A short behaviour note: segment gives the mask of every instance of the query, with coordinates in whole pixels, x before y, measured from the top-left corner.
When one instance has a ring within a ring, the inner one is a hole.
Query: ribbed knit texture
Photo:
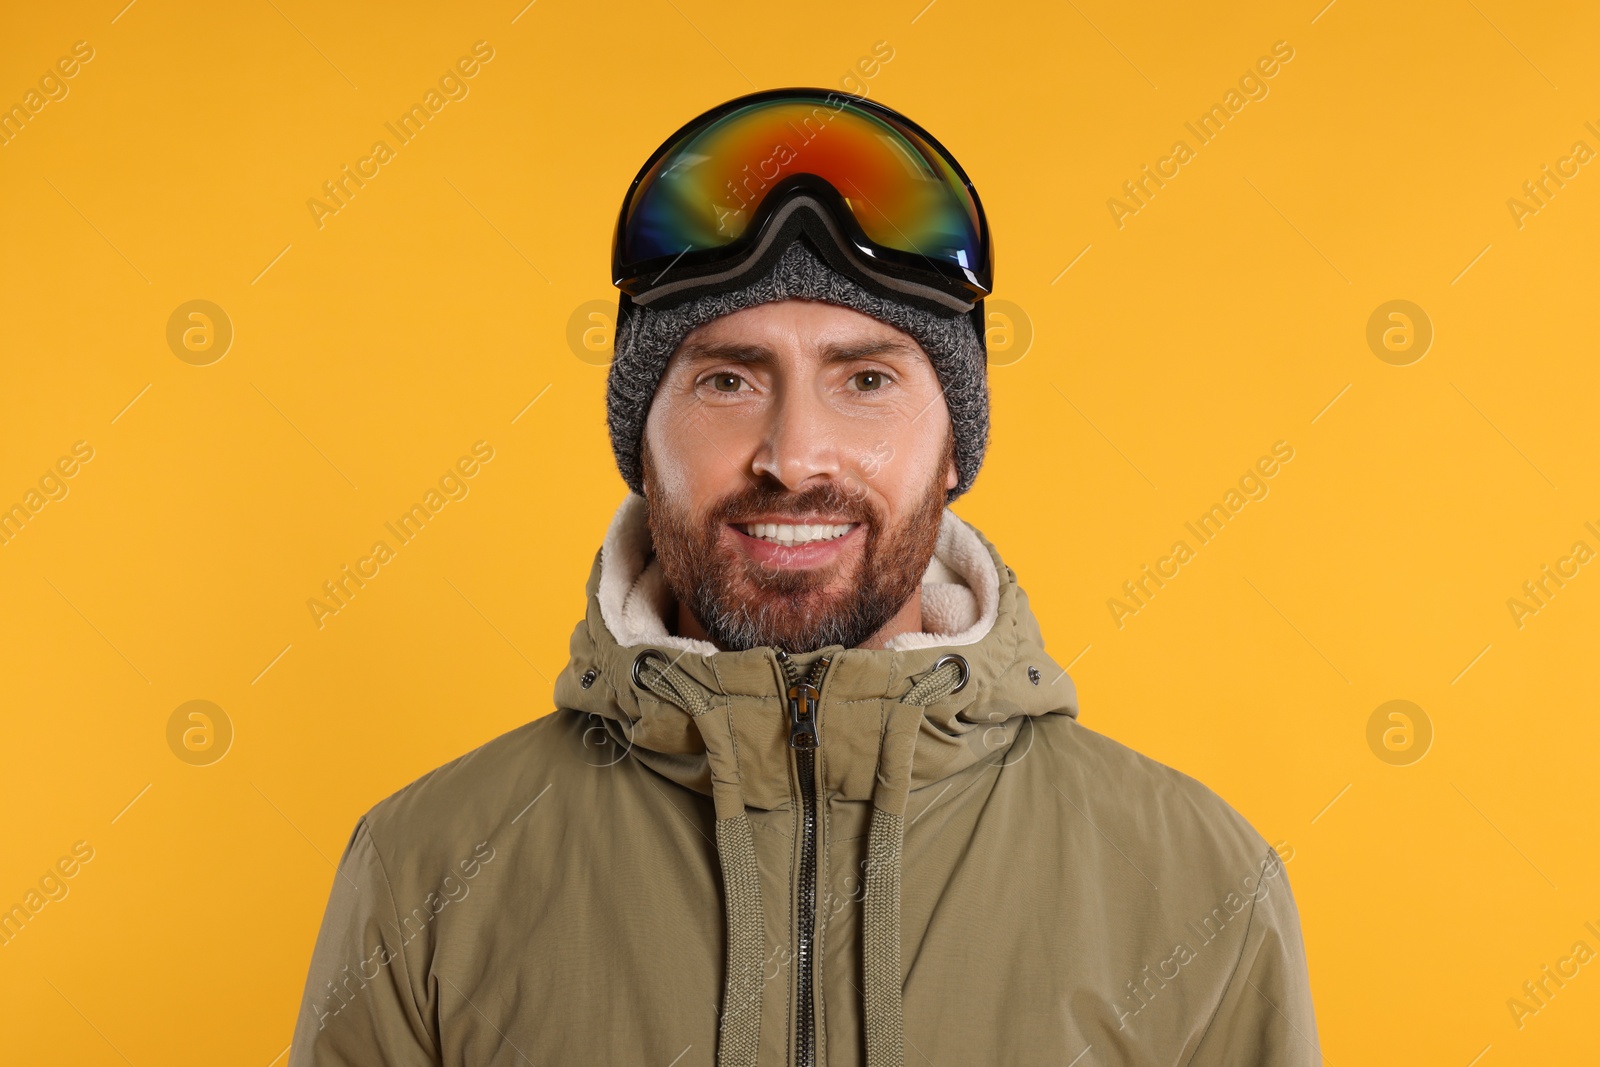
[[[719,816],[716,822],[716,845],[723,877],[726,920],[725,982],[715,1067],[756,1067],[759,1053],[764,979],[765,920],[753,831],[741,798],[734,795],[732,813]],[[706,723],[712,704],[705,690],[657,650],[647,650],[637,678],[649,691],[687,711],[701,732],[711,753],[715,734],[707,732]],[[726,784],[737,794],[736,774]]]
[[[716,822],[717,847],[722,867],[727,913],[727,968],[716,1067],[756,1067],[759,1051],[764,981],[763,968],[765,925],[753,835],[748,816],[742,814]]]
[[[872,814],[863,907],[864,1005],[868,1067],[902,1067],[904,1061],[901,956],[900,887],[904,818],[877,807]]]
[[[919,710],[946,697],[964,680],[966,666],[949,660],[918,680],[890,713],[882,740],[868,843],[868,858],[863,905],[863,1007],[866,1035],[866,1067],[904,1067],[904,1029],[901,908],[901,879],[905,822],[903,813],[908,799],[914,750],[913,738],[923,719]]]
[[[947,492],[947,503],[969,490],[978,472],[988,444],[989,414],[985,350],[967,314],[942,317],[921,308],[879,297],[828,266],[802,239],[789,244],[769,274],[737,290],[704,294],[667,310],[635,307],[617,323],[615,354],[608,376],[607,420],[619,472],[631,490],[643,495],[640,445],[649,408],[664,370],[677,347],[692,330],[720,316],[754,305],[793,297],[819,300],[859,311],[910,334],[926,352],[940,381],[954,431],[958,484]]]

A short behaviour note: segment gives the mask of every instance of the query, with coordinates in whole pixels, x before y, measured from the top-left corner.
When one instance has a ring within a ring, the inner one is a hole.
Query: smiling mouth
[[[827,542],[843,537],[855,527],[858,523],[825,524],[737,523],[733,523],[734,527],[750,537],[786,547],[793,547]]]

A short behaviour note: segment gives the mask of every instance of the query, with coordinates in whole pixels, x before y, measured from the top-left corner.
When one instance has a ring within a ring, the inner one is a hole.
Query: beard
[[[830,645],[857,648],[891,621],[918,589],[934,552],[946,502],[942,465],[910,512],[896,528],[863,492],[851,492],[840,482],[828,481],[794,494],[770,479],[760,479],[716,503],[699,519],[655,492],[647,494],[647,512],[655,553],[671,591],[703,627],[710,641],[722,650],[744,650],[766,645],[804,654]],[[791,568],[759,563],[734,545],[727,523],[766,513],[813,514],[865,525],[865,545],[821,566]],[[641,457],[649,486],[660,485],[647,445]],[[947,438],[946,460],[953,456],[954,433]]]

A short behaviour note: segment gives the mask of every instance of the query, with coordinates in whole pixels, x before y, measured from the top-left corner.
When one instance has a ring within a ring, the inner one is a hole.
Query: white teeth
[[[801,524],[797,525],[764,523],[742,524],[739,528],[748,535],[787,547],[834,539],[849,532],[853,524]]]

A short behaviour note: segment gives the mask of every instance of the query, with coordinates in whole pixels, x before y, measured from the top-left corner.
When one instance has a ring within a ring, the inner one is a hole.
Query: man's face
[[[717,647],[730,650],[772,645],[797,653],[833,644],[860,647],[892,621],[917,591],[935,545],[948,490],[957,484],[953,433],[937,374],[911,335],[851,309],[816,301],[789,299],[750,307],[716,319],[689,333],[670,360],[652,402],[642,443],[643,479],[654,546],[671,589]]]

